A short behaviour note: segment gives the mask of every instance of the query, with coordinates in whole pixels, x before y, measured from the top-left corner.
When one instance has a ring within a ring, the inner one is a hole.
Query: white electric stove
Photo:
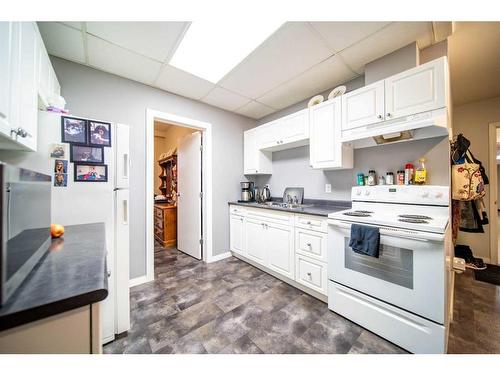
[[[403,186],[383,185],[370,187],[352,187],[352,209],[329,214],[328,261],[329,293],[329,308],[414,353],[441,353],[445,351],[446,301],[446,283],[447,269],[445,248],[450,212],[449,187],[437,186]],[[380,228],[380,253],[378,258],[362,255],[353,251],[349,246],[350,230],[353,223]]]

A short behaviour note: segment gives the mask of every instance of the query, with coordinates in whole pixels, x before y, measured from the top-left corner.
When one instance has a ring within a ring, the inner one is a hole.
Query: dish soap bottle
[[[427,173],[425,165],[426,158],[419,158],[420,166],[416,169],[414,179],[415,184],[422,185],[426,183],[427,179]]]

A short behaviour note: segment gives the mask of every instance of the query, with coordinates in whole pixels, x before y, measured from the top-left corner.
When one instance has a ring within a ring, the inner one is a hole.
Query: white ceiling
[[[168,64],[189,25],[189,22],[39,22],[38,24],[49,54],[108,72],[253,118],[258,119],[363,74],[365,64],[416,40],[420,48],[425,48],[434,42],[432,22],[288,22],[281,27],[216,84],[212,83],[176,68]]]
[[[450,66],[450,74],[453,103],[457,105],[489,98],[500,96],[500,47],[500,22],[455,22],[453,33],[448,40],[448,46]]]

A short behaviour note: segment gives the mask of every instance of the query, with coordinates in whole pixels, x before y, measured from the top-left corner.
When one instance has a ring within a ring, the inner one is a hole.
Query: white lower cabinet
[[[245,248],[244,243],[245,239],[244,234],[244,220],[245,220],[243,216],[235,215],[230,215],[230,248],[231,250],[241,254],[245,254]]]
[[[268,262],[267,266],[273,270],[292,279],[294,278],[294,248],[293,227],[275,224],[265,224],[267,252],[268,256]]]
[[[286,213],[265,209],[255,209],[251,208],[243,209],[239,206],[233,205],[230,209],[230,250],[234,253],[255,262],[273,272],[285,276],[287,280],[291,280],[305,287],[305,291],[314,294],[313,291],[324,296],[327,295],[326,279],[327,275],[326,250],[327,234],[322,231],[326,224],[326,218],[300,214]]]

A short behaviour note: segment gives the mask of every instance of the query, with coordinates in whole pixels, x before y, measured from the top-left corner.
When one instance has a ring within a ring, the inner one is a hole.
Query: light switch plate
[[[331,193],[331,184],[325,184],[325,192],[327,193]]]

